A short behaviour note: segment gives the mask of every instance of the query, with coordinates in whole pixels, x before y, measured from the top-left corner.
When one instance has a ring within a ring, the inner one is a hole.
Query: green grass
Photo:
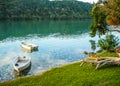
[[[103,51],[105,52],[97,53],[98,56],[105,57],[119,57],[117,56],[119,55],[114,52],[113,52]]]
[[[120,67],[118,66],[106,66],[105,68],[105,66],[100,69],[96,70],[95,71],[95,66],[91,66],[88,64],[87,63],[85,64],[81,67],[79,65],[81,64],[78,62],[76,63],[67,65],[62,67],[54,68],[49,71],[46,72],[41,75],[26,77],[16,79],[11,81],[7,81],[3,83],[0,83],[0,86],[118,86],[120,83]]]

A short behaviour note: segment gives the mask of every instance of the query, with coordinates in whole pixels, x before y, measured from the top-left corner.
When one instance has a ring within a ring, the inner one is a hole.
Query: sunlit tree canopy
[[[91,15],[93,18],[93,22],[91,26],[91,28],[90,26],[92,33],[91,31],[91,35],[93,38],[96,34],[97,32],[100,36],[101,35],[105,34],[108,30],[107,27],[108,25],[116,27],[120,26],[120,0],[100,0],[95,4],[94,5],[91,11]],[[110,31],[115,31],[120,32],[120,30],[112,30]]]

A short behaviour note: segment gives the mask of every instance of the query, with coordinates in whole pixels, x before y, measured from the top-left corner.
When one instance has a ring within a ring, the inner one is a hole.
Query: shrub
[[[118,37],[113,36],[115,35],[109,34],[111,35],[106,35],[105,39],[102,39],[98,40],[98,46],[103,50],[109,51],[113,51],[115,47],[119,45],[119,41]]]

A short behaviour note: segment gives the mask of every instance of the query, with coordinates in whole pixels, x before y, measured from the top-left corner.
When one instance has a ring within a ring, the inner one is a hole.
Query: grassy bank
[[[97,53],[97,56],[104,57],[119,57],[118,54],[117,54],[114,52],[113,52],[103,51],[105,52]]]
[[[67,65],[62,67],[56,68],[51,69],[51,70],[46,72],[41,75],[27,77],[21,78],[15,79],[17,80],[9,81],[5,82],[0,84],[0,86],[116,86],[120,83],[119,78],[120,80],[120,71],[119,66],[111,67],[107,66],[107,67],[100,68],[102,69],[95,70],[95,66],[91,66],[88,64],[84,64],[81,68],[79,65],[81,64],[78,62],[76,63]]]

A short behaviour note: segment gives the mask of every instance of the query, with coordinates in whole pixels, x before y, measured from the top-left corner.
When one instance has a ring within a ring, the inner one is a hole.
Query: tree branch
[[[108,30],[112,32],[113,31],[119,32],[120,34],[120,30]]]

